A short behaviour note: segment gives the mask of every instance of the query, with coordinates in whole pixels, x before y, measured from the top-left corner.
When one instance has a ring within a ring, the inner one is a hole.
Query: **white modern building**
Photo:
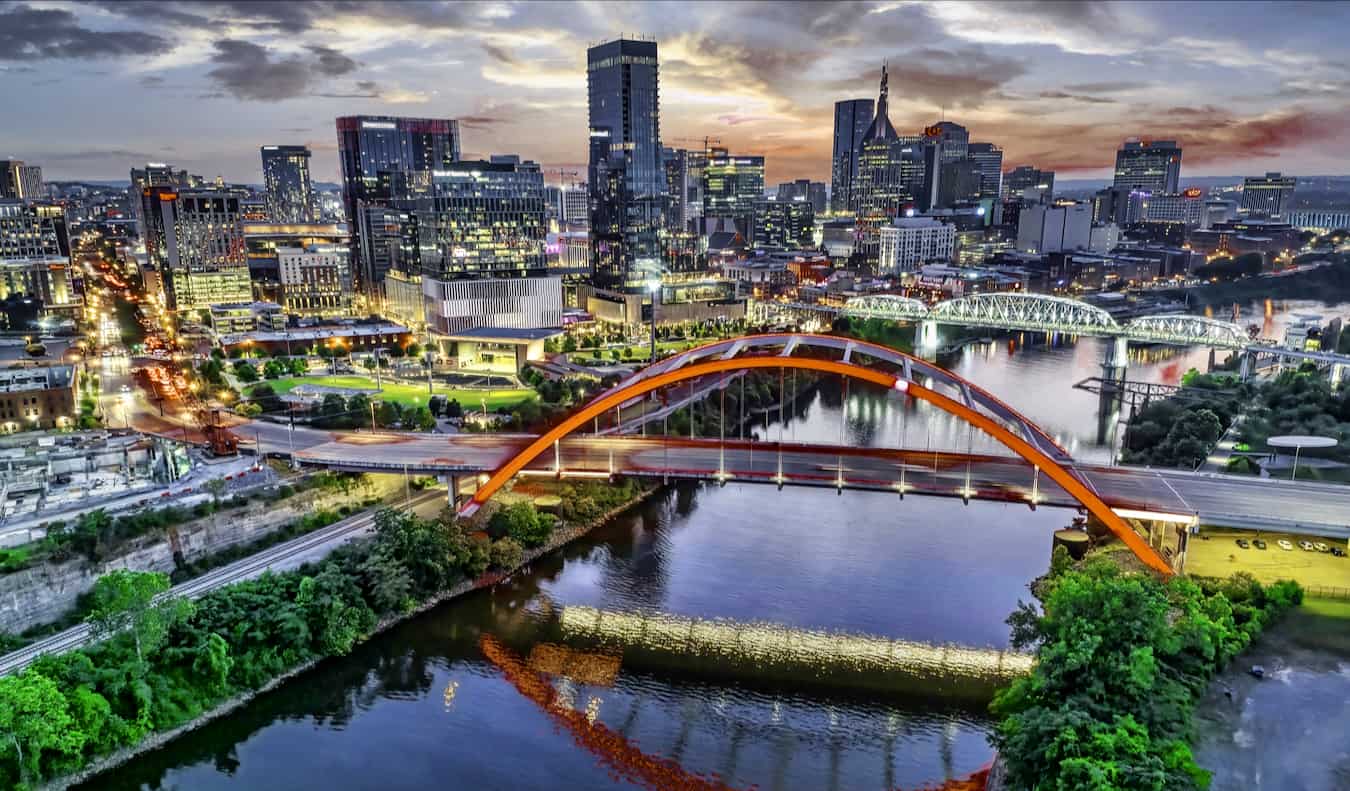
[[[1086,249],[1091,245],[1092,206],[1086,202],[1073,204],[1051,205],[1042,204],[1026,206],[1020,211],[1017,246],[1019,251],[1035,254]]]
[[[288,313],[310,316],[344,316],[351,310],[352,281],[348,262],[350,249],[347,245],[329,244],[317,244],[304,247],[277,247],[281,303]]]
[[[949,262],[953,260],[956,234],[955,226],[929,217],[908,217],[896,219],[892,225],[881,227],[879,235],[879,271],[895,273],[915,271],[922,264],[934,262]]]
[[[1307,230],[1322,233],[1328,233],[1333,230],[1350,228],[1350,210],[1302,210],[1288,213],[1287,219],[1291,225],[1302,230]]]

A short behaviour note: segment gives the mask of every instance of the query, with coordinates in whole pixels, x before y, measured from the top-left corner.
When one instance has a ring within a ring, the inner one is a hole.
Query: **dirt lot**
[[[1208,540],[1192,535],[1188,548],[1185,572],[1194,575],[1224,577],[1236,571],[1248,571],[1263,583],[1282,579],[1294,579],[1305,586],[1350,589],[1350,557],[1336,557],[1328,553],[1304,551],[1297,546],[1300,540],[1324,543],[1346,549],[1346,541],[1278,533],[1208,529],[1202,527],[1202,535],[1208,535]],[[1238,537],[1250,541],[1259,538],[1267,542],[1267,549],[1261,550],[1253,546],[1243,549],[1234,542]],[[1280,539],[1288,540],[1294,547],[1292,551],[1281,550],[1276,542]]]

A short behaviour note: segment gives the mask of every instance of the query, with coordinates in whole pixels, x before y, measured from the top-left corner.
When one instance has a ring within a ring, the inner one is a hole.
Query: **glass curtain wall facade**
[[[658,58],[656,41],[621,39],[591,47],[587,53],[589,136],[588,182],[591,190],[592,252],[595,284],[602,288],[636,292],[659,273],[662,253],[660,239],[666,205],[666,176],[660,140]]]

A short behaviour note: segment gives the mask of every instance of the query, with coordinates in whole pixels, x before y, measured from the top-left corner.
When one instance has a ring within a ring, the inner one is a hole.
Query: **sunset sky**
[[[128,168],[153,159],[233,181],[260,182],[259,145],[303,143],[313,147],[315,179],[337,181],[334,117],[362,113],[459,118],[467,154],[518,153],[551,166],[584,170],[586,135],[585,47],[620,34],[654,36],[660,44],[661,132],[665,144],[691,148],[704,136],[720,137],[734,152],[767,156],[768,183],[801,177],[828,180],[832,105],[838,99],[875,97],[881,62],[890,62],[891,119],[901,133],[914,132],[943,115],[970,128],[972,139],[1002,144],[1006,166],[1029,163],[1086,179],[1106,175],[1119,141],[1128,136],[1175,137],[1184,147],[1183,176],[1247,174],[1276,169],[1301,175],[1346,173],[1350,142],[1350,3],[910,2],[440,3],[402,2],[112,2],[0,4],[0,95],[6,100],[0,154],[43,166],[46,179],[127,179]]]

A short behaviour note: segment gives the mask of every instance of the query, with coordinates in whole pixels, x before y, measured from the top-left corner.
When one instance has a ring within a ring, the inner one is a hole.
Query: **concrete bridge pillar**
[[[1208,362],[1207,373],[1213,373],[1216,367],[1216,349],[1210,346],[1208,354]]]
[[[1253,375],[1255,367],[1255,356],[1253,352],[1244,350],[1239,355],[1239,376],[1240,380],[1245,381],[1250,380]]]
[[[1333,363],[1330,368],[1329,377],[1332,388],[1336,388],[1340,386],[1344,380],[1345,366],[1338,363]]]
[[[931,319],[924,319],[916,324],[915,353],[925,359],[935,359],[938,346],[938,333],[937,322]]]

